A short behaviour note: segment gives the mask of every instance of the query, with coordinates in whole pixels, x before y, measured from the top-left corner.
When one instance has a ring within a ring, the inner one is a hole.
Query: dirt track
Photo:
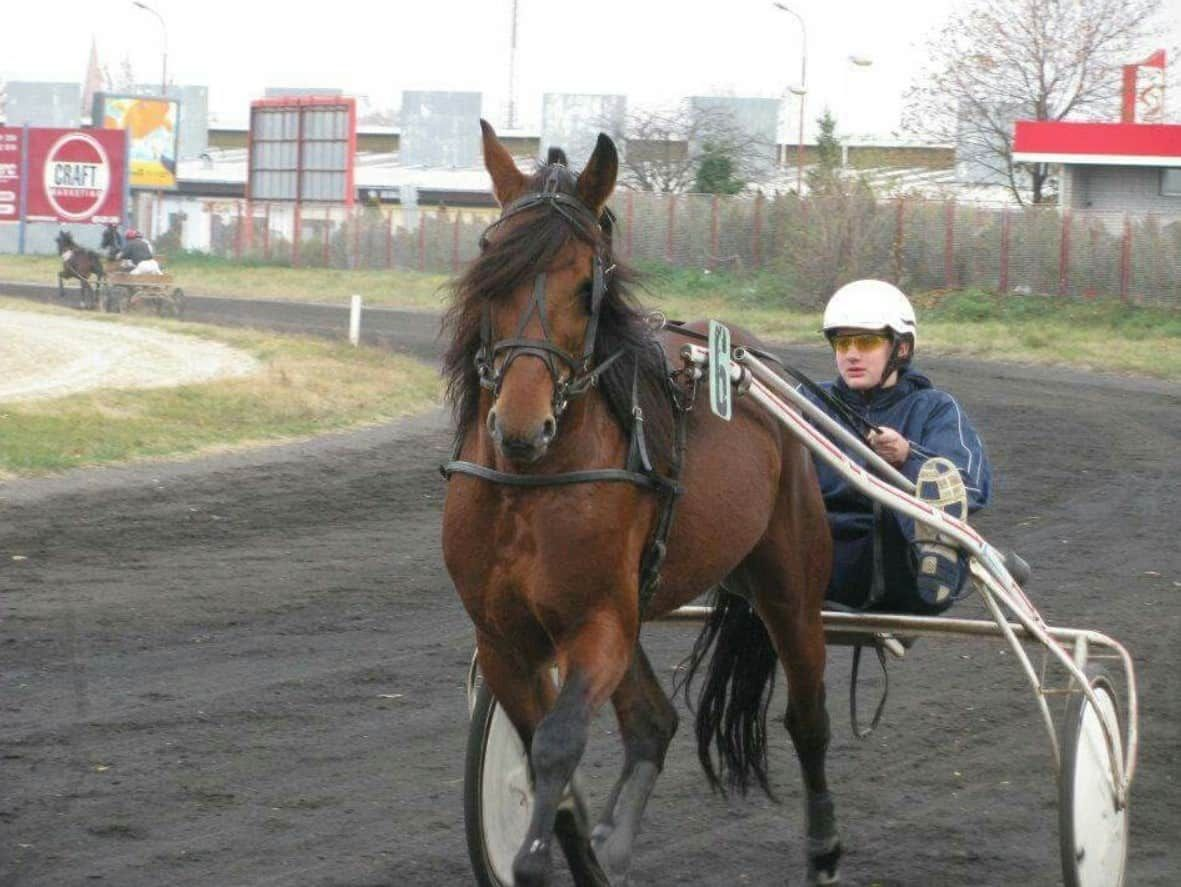
[[[258,361],[246,353],[223,344],[147,328],[96,322],[86,318],[7,310],[0,311],[0,401],[19,401],[52,398],[103,387],[118,388],[155,388],[210,381],[218,378],[247,375],[259,369]]]
[[[0,576],[5,612],[0,648],[0,885],[447,885],[471,883],[460,821],[465,715],[463,687],[472,634],[440,563],[437,531],[443,486],[435,469],[448,445],[444,416],[431,416],[380,429],[198,462],[94,471],[0,486]],[[1143,712],[1141,772],[1133,792],[1130,885],[1177,883],[1181,774],[1181,529],[1176,492],[1181,471],[1181,393],[1173,386],[932,359],[925,366],[962,399],[985,436],[998,473],[997,505],[980,525],[995,543],[1016,545],[1036,566],[1032,592],[1050,622],[1098,628],[1127,643],[1138,660]],[[896,667],[887,722],[867,744],[850,738],[846,700],[847,650],[833,653],[828,690],[835,731],[830,773],[846,840],[846,884],[1058,884],[1057,818],[1048,747],[1023,677],[998,643],[923,642]],[[726,802],[705,789],[683,721],[638,843],[635,884],[800,884],[801,849],[797,769],[784,732],[772,744],[782,808],[758,798]],[[608,717],[597,722],[585,771],[595,798],[602,799],[619,762]],[[655,625],[645,630],[653,661],[666,676],[690,644],[688,629]],[[823,370],[819,351],[793,354],[806,369]]]

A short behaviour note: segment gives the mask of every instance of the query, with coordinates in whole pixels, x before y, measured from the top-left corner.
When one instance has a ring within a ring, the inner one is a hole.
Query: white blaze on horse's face
[[[560,361],[553,361],[553,369],[540,354],[526,352],[513,357],[506,369],[503,354],[493,369],[502,374],[500,386],[487,422],[489,431],[502,455],[519,464],[532,464],[544,457],[556,434],[563,407],[557,393],[559,384],[569,381],[572,369]],[[534,309],[520,338],[547,341],[571,355],[579,355],[586,337],[589,317],[584,296],[589,278],[593,253],[589,245],[574,239],[545,276],[544,306],[549,335],[543,330],[539,313]],[[499,341],[515,336],[522,317],[529,313],[533,302],[535,281],[531,280],[498,305],[493,312],[493,339]]]

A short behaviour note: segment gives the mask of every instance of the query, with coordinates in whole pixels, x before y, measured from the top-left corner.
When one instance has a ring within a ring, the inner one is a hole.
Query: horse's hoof
[[[840,883],[839,862],[842,852],[841,846],[838,840],[829,851],[810,853],[807,881],[808,885],[834,885]]]
[[[625,887],[629,882],[630,860],[630,848],[620,848],[615,826],[610,824],[600,822],[592,832],[590,840],[591,847],[608,880],[611,887]]]
[[[532,845],[520,851],[514,861],[513,866],[514,887],[544,887],[549,883],[552,865],[549,843],[539,840],[535,840]]]

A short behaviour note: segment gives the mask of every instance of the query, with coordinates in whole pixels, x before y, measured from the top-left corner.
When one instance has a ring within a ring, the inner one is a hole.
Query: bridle
[[[617,351],[598,365],[594,365],[595,342],[603,300],[615,265],[605,266],[602,247],[597,245],[592,264],[590,314],[580,355],[576,355],[555,344],[546,312],[547,273],[543,271],[536,276],[528,308],[523,312],[511,337],[492,342],[492,318],[490,301],[484,303],[481,321],[480,342],[474,361],[480,384],[491,392],[494,400],[499,396],[505,377],[512,363],[520,356],[529,355],[540,359],[546,367],[553,383],[552,409],[555,421],[561,417],[571,398],[584,393],[597,382],[598,377],[623,354]],[[501,216],[486,229],[480,239],[481,250],[488,246],[488,233],[512,217],[538,207],[557,212],[581,238],[599,243],[600,233],[610,222],[609,210],[604,210],[604,216],[597,219],[591,209],[575,197],[558,191],[560,167],[556,165],[547,178],[542,191],[525,195],[507,206]],[[535,312],[538,316],[543,338],[525,337],[524,332]]]

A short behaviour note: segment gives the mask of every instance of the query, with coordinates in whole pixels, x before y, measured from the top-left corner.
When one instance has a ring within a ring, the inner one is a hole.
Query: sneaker
[[[945,606],[951,603],[962,584],[964,572],[959,551],[948,539],[923,523],[916,521],[916,540],[913,546],[916,559],[916,585],[920,598],[929,606]],[[961,521],[967,518],[967,493],[961,474],[953,462],[945,457],[934,457],[926,461],[920,469],[916,482],[916,497]]]

